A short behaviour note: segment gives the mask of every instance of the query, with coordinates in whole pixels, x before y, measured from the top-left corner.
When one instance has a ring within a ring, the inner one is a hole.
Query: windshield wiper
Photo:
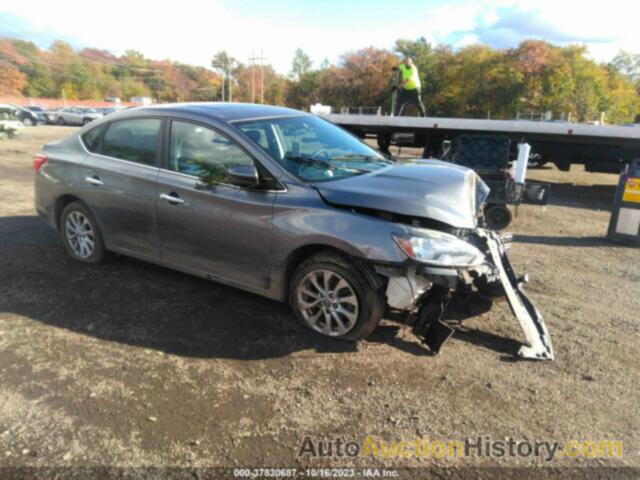
[[[335,157],[328,161],[319,160],[308,157],[294,156],[285,156],[284,159],[304,163],[322,166],[322,167],[332,171],[343,170],[347,170],[356,172],[361,173],[369,173],[370,171],[365,169],[361,169],[355,168],[349,166],[337,167],[330,164],[331,161],[335,160]]]
[[[332,160],[343,161],[368,161],[374,163],[393,163],[389,160],[376,155],[356,154],[348,154],[342,156],[332,157]]]
[[[285,156],[284,159],[294,161],[301,163],[304,163],[318,165],[331,169],[336,169],[330,165],[329,162],[308,157],[296,156]]]

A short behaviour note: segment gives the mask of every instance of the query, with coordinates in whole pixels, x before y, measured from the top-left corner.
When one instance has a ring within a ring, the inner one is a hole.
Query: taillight
[[[44,154],[40,153],[40,154],[35,155],[33,164],[35,173],[38,173],[40,169],[48,159],[48,157]]]

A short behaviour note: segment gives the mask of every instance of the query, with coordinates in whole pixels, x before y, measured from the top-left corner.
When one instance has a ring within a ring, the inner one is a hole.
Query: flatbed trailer
[[[407,137],[403,136],[404,145],[423,149],[423,157],[440,157],[443,142],[464,134],[487,134],[508,136],[514,145],[524,140],[532,146],[532,153],[540,157],[539,164],[554,163],[560,170],[569,171],[571,164],[584,164],[587,171],[596,172],[619,173],[624,166],[632,160],[640,157],[640,125],[595,125],[553,121],[499,120],[434,117],[398,117],[379,115],[323,114],[321,116],[363,138],[376,138],[381,151],[386,152],[395,141],[396,134],[411,134],[410,146],[406,143]]]

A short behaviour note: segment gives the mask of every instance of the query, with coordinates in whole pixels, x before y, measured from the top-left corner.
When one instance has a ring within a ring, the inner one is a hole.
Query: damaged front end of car
[[[413,234],[393,237],[399,247],[411,260],[401,267],[377,266],[376,271],[388,279],[386,292],[388,307],[397,312],[404,312],[406,320],[412,327],[414,333],[436,354],[455,330],[443,320],[452,299],[457,296],[467,302],[480,301],[490,302],[500,297],[505,297],[524,334],[526,344],[521,347],[518,354],[523,359],[552,360],[554,356],[550,338],[542,316],[525,293],[523,285],[527,280],[526,276],[517,277],[506,252],[510,244],[510,236],[500,236],[497,232],[482,228],[458,233],[463,237],[435,230],[416,229]]]
[[[478,299],[487,304],[498,298],[506,300],[524,332],[525,343],[518,352],[520,357],[528,359],[549,360],[554,358],[553,348],[543,318],[525,293],[523,285],[527,280],[526,276],[517,277],[506,253],[512,238],[484,227],[483,208],[490,189],[473,170],[435,160],[415,160],[382,170],[370,176],[360,176],[340,182],[331,182],[318,190],[327,203],[359,213],[376,217],[396,226],[391,235],[395,247],[401,250],[407,260],[401,263],[374,263],[375,271],[387,279],[386,296],[390,313],[400,312],[416,333],[433,352],[437,352],[454,331],[443,320],[452,298],[459,297],[467,300]]]

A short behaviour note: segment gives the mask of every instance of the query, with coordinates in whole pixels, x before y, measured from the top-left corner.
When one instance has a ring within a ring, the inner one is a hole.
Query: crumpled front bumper
[[[410,313],[410,324],[415,332],[436,354],[454,330],[442,320],[453,294],[462,292],[468,297],[478,286],[478,279],[490,277],[492,287],[498,287],[500,292],[506,299],[525,336],[525,344],[519,349],[518,356],[525,359],[546,360],[554,360],[554,353],[549,334],[542,316],[525,293],[523,287],[524,279],[516,277],[499,234],[492,230],[477,229],[475,233],[479,241],[484,244],[486,262],[480,268],[467,270],[440,268],[432,268],[425,266],[409,268],[401,275],[387,269],[378,269],[378,273],[388,277],[387,292],[387,300],[389,308]]]
[[[554,360],[554,353],[549,334],[542,316],[525,293],[512,267],[509,259],[497,233],[493,231],[478,229],[478,235],[485,239],[492,262],[496,268],[500,282],[505,291],[505,295],[512,311],[519,323],[525,336],[526,344],[520,348],[518,353],[520,357],[528,359]]]

